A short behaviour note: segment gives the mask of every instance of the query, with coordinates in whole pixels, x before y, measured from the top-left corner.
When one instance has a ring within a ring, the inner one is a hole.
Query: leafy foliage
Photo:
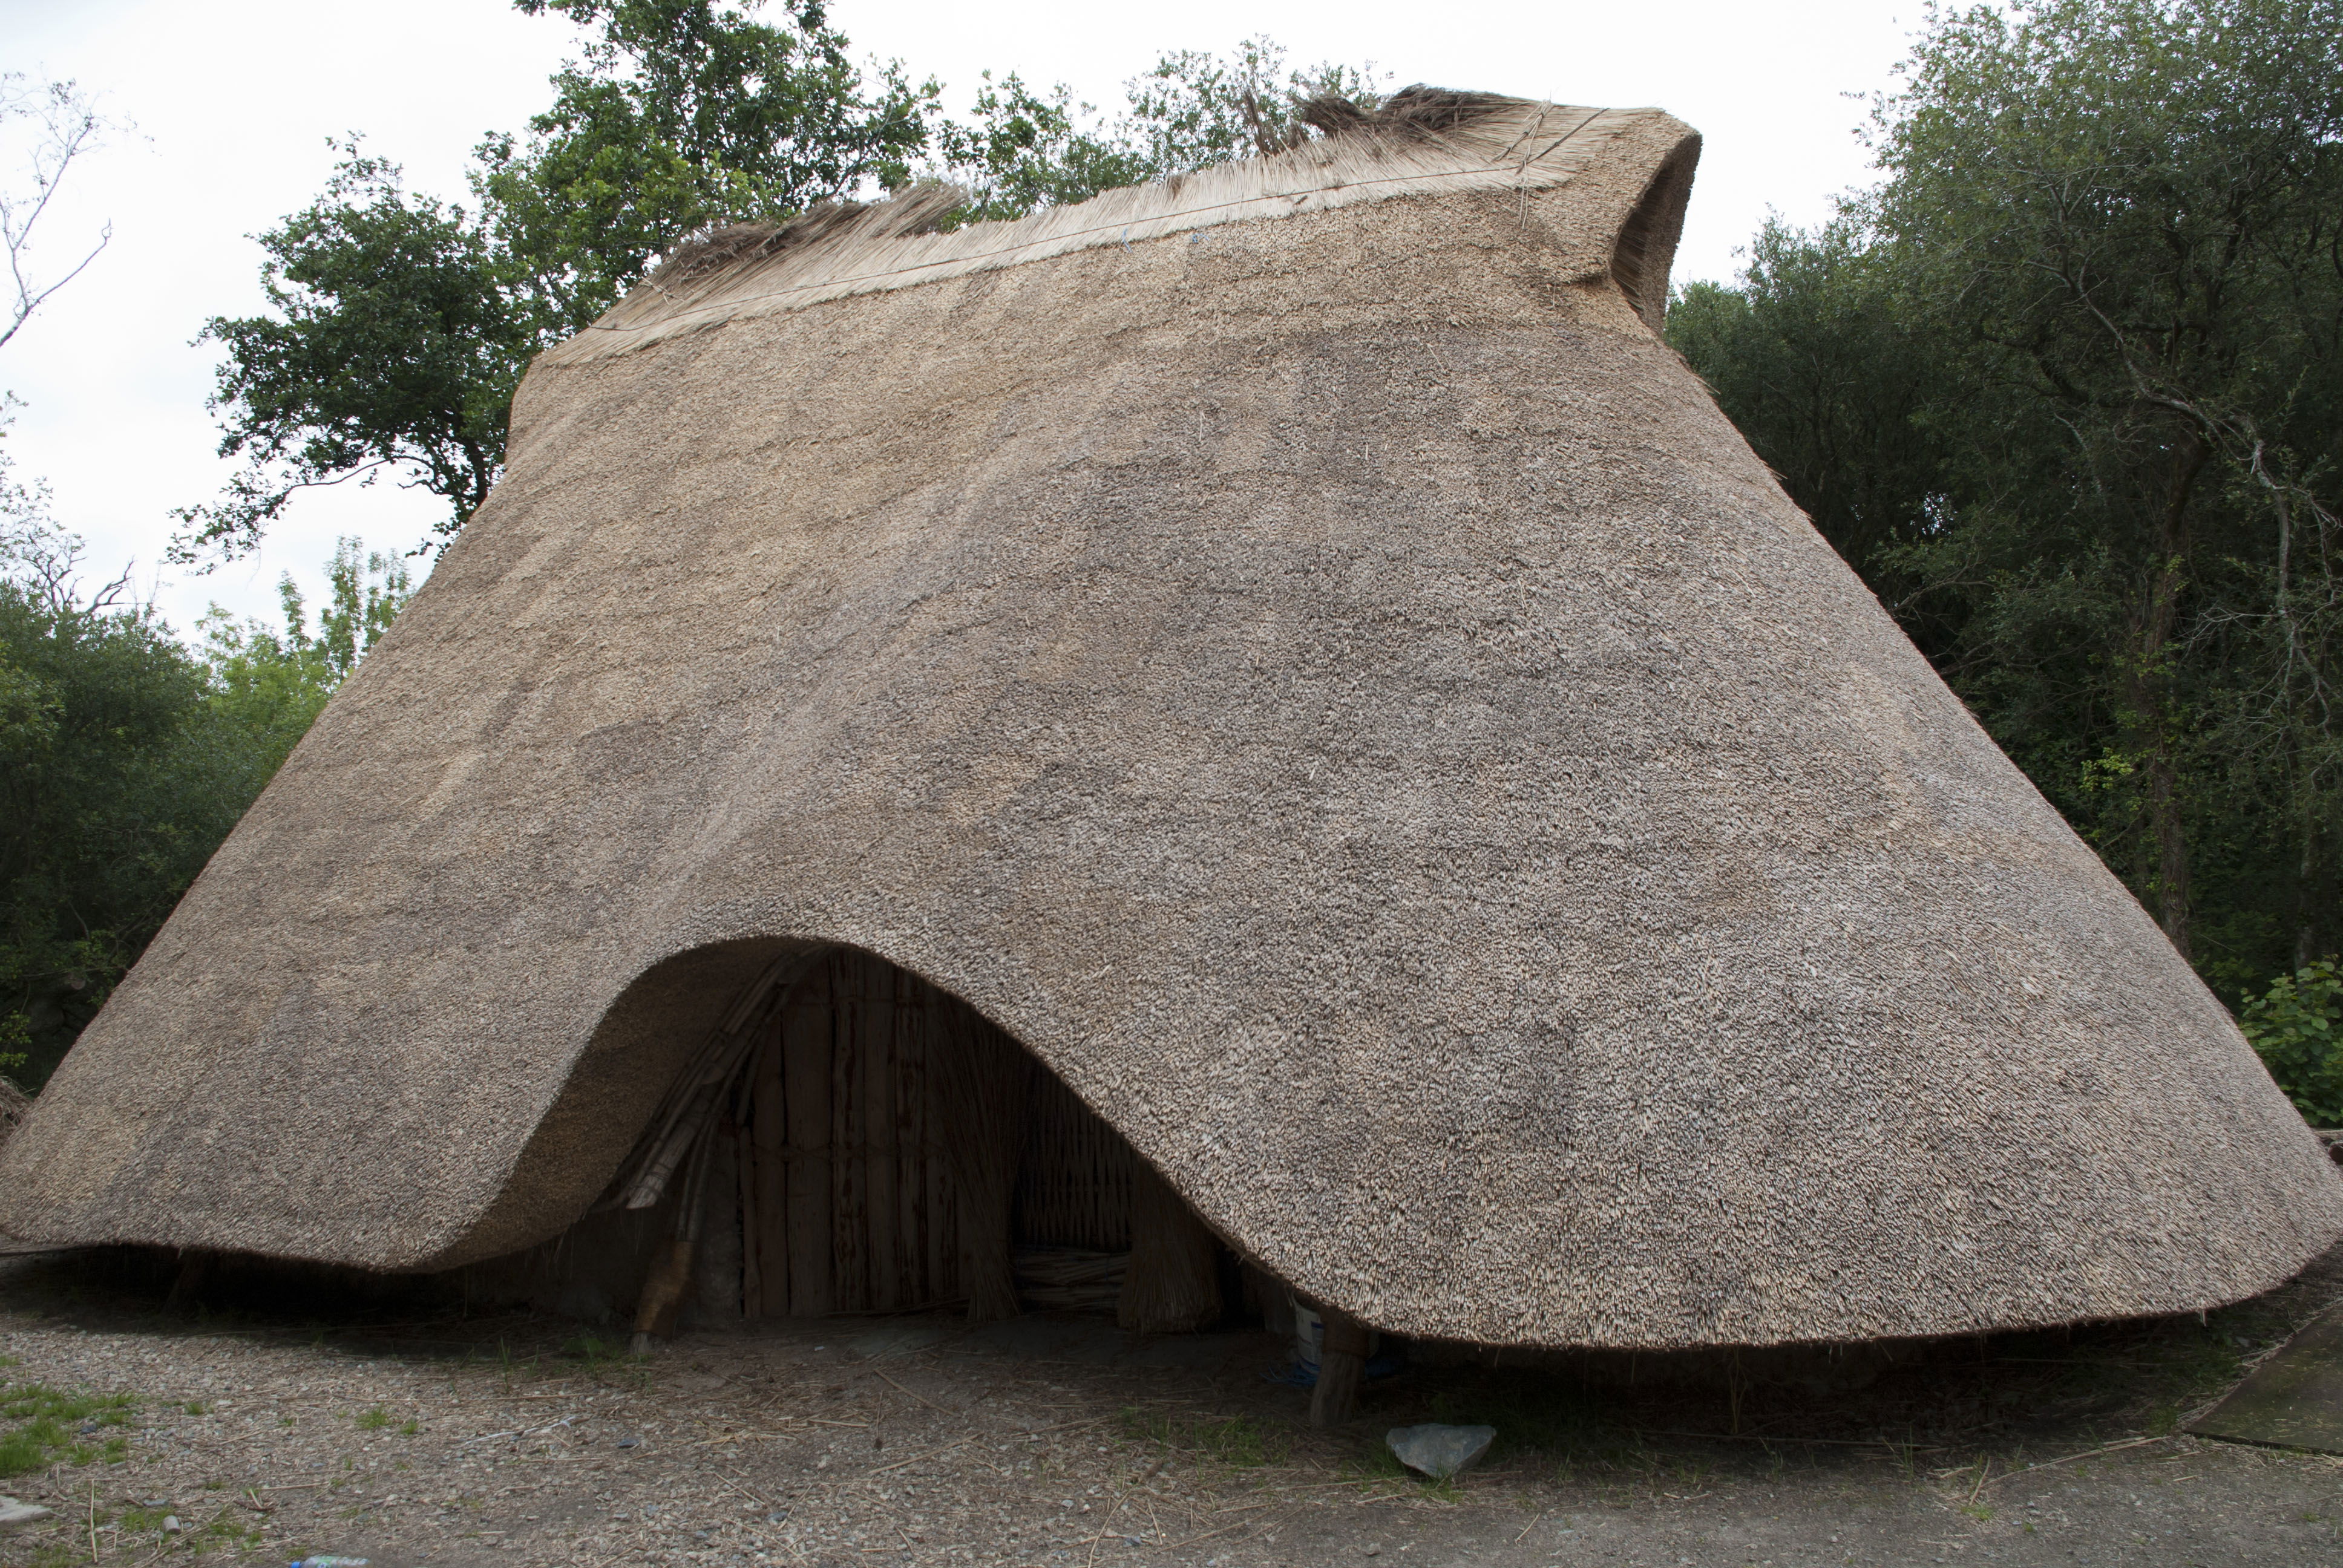
[[[1687,290],[1669,332],[1753,445],[2043,790],[2131,885],[2207,979],[2234,998],[2343,940],[2334,900],[2343,757],[2336,717],[2343,437],[2343,2],[2330,0],[2028,0],[2009,8],[1932,12],[1895,95],[1877,103],[1873,136],[1884,178],[1817,232],[1766,227],[1736,288]]]
[[[198,624],[205,637],[200,653],[211,677],[207,701],[213,720],[234,734],[228,749],[242,759],[249,774],[247,798],[255,797],[308,729],[332,693],[389,626],[412,593],[411,576],[402,558],[364,552],[358,540],[341,539],[327,566],[330,602],[319,615],[317,631],[310,633],[305,599],[288,573],[277,586],[284,620],[281,629],[254,619],[239,623],[216,608]]]
[[[2308,1121],[2321,1128],[2343,1127],[2343,973],[2331,955],[2276,980],[2267,991],[2246,1001],[2240,1020],[2245,1032],[2274,1077]]]
[[[681,239],[728,223],[779,219],[870,185],[891,191],[909,184],[939,89],[932,82],[912,86],[899,65],[880,66],[876,84],[866,83],[819,0],[781,0],[785,23],[771,25],[700,0],[516,0],[530,15],[552,11],[601,30],[578,61],[554,76],[555,106],[531,121],[528,137],[493,136],[482,145],[475,186],[504,254],[557,336],[577,331],[604,312]]]
[[[1079,202],[1107,189],[1144,182],[1155,173],[1142,152],[1109,132],[1083,128],[1082,122],[1096,112],[1092,106],[1076,103],[1071,89],[1061,84],[1046,96],[1032,92],[1015,73],[995,85],[988,72],[975,101],[976,123],[968,126],[948,121],[939,128],[935,147],[943,159],[939,176],[957,178],[970,193],[957,218],[962,222],[1014,218],[1045,206]]]
[[[971,194],[953,221],[1009,217],[1304,137],[1301,105],[1329,91],[1373,104],[1371,73],[1331,65],[1288,71],[1282,48],[1264,37],[1244,41],[1228,60],[1198,51],[1170,55],[1127,85],[1128,111],[1106,124],[1062,85],[1041,95],[1014,75],[983,83],[968,126],[940,118],[938,84],[910,82],[899,64],[863,75],[818,0],[781,0],[771,22],[704,0],[515,0],[526,13],[555,13],[593,31],[581,56],[553,77],[554,103],[519,135],[492,135],[478,147],[470,208],[407,193],[397,165],[366,155],[353,139],[321,199],[261,236],[268,315],[212,320],[205,335],[226,350],[212,406],[226,430],[221,450],[247,463],[219,503],[184,508],[173,558],[191,564],[247,552],[302,489],[393,475],[447,501],[442,542],[481,505],[502,466],[509,402],[531,357],[598,318],[683,241],[734,223],[779,223],[816,204],[902,188],[919,173],[963,184]]]
[[[308,728],[328,694],[393,618],[407,589],[405,570],[344,540],[330,569],[334,601],[313,635],[289,578],[282,587],[287,622],[281,629],[211,616],[201,656],[186,648],[149,607],[129,599],[124,578],[85,589],[78,579],[82,547],[20,490],[7,532],[0,538],[0,1046],[5,1068],[37,1087],[151,940],[196,875]]]
[[[76,586],[77,541],[37,527],[19,527],[4,541],[7,575],[0,588],[0,1014],[38,1079],[102,1002],[235,818],[195,729],[205,690],[204,672],[146,608],[126,603],[120,580],[85,594]]]
[[[442,533],[452,534],[485,498],[501,465],[509,398],[528,359],[546,337],[538,309],[508,279],[509,267],[478,216],[404,191],[398,166],[366,156],[352,140],[321,199],[259,239],[266,256],[262,281],[275,315],[210,320],[204,335],[227,350],[211,407],[228,417],[221,454],[247,459],[223,504],[184,508],[172,558],[192,563],[211,550],[246,551],[301,489],[396,474],[450,504]]]
[[[391,474],[448,502],[439,536],[450,538],[485,499],[502,465],[510,398],[531,357],[598,317],[682,238],[729,222],[776,218],[868,185],[900,186],[925,140],[934,86],[910,87],[892,66],[869,89],[817,0],[787,0],[778,26],[702,0],[515,0],[528,13],[556,12],[598,30],[583,55],[554,77],[555,103],[520,136],[491,136],[478,148],[471,209],[406,192],[397,165],[365,155],[353,138],[321,199],[260,237],[269,315],[211,320],[204,335],[226,351],[212,405],[225,429],[221,453],[248,461],[220,503],[184,508],[172,558],[191,564],[247,553],[301,489]]]
[[[1118,124],[1118,138],[1131,147],[1154,177],[1191,171],[1234,158],[1298,145],[1311,134],[1301,111],[1313,97],[1343,97],[1361,109],[1372,109],[1382,102],[1373,65],[1355,69],[1326,62],[1307,69],[1287,69],[1286,50],[1264,35],[1242,41],[1228,60],[1194,50],[1164,55],[1151,71],[1125,85],[1130,109]]]
[[[961,221],[1015,218],[1049,206],[1077,202],[1108,190],[1190,172],[1234,158],[1296,144],[1311,134],[1300,113],[1311,99],[1333,95],[1369,110],[1381,103],[1373,70],[1322,63],[1308,69],[1286,69],[1286,50],[1265,35],[1242,40],[1227,60],[1201,50],[1163,55],[1151,71],[1124,84],[1127,106],[1112,122],[1097,122],[1095,106],[1077,103],[1071,88],[1060,84],[1046,95],[1035,94],[1014,74],[996,85],[989,75],[975,102],[975,124],[943,123],[934,143],[942,161],[931,172],[970,191]]]

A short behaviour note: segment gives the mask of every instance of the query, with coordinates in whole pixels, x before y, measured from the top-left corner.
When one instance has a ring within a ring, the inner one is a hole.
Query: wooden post
[[[865,1008],[861,993],[866,962],[860,954],[841,953],[834,956],[831,975],[832,1041],[830,1166],[832,1185],[832,1311],[855,1312],[870,1307],[868,1256],[870,1236],[866,1183],[869,1161],[864,1111]]]
[[[867,1307],[877,1312],[893,1312],[902,1307],[898,1155],[894,1099],[895,1037],[892,966],[880,961],[867,964],[860,980],[859,1030],[863,1070],[861,1141],[866,1151],[864,1187],[868,1282]]]
[[[950,1026],[933,1037],[936,1051],[930,1059],[957,1185],[961,1282],[969,1295],[969,1321],[981,1323],[1018,1315],[1011,1248],[1012,1207],[1021,1142],[1029,1058],[1019,1045],[971,1010],[957,1002],[950,1004]]]
[[[689,1235],[675,1236],[646,1280],[635,1321],[631,1352],[639,1355],[649,1353],[657,1340],[669,1338],[673,1334],[676,1318],[690,1281],[696,1244]]]
[[[778,1012],[761,1026],[764,1032],[753,1066],[752,1182],[744,1183],[744,1191],[753,1186],[756,1217],[755,1241],[759,1283],[757,1316],[786,1317],[791,1312],[789,1253],[789,1134],[783,1080],[784,1041],[780,1017]]]
[[[789,1312],[794,1317],[820,1317],[833,1311],[831,1235],[830,1126],[831,1035],[830,964],[824,963],[807,975],[784,1013],[782,1050],[789,1148],[786,1163]]]
[[[760,1231],[756,1187],[758,1168],[752,1128],[754,1111],[752,1098],[743,1121],[731,1126],[741,1244],[739,1285],[742,1320],[752,1322],[763,1316],[762,1260],[760,1253]]]
[[[923,1084],[925,1102],[926,1199],[929,1302],[943,1302],[963,1296],[960,1217],[961,1196],[953,1151],[950,1108],[946,1099],[946,1080],[939,1062],[955,1045],[942,1031],[945,1014],[941,1000],[931,990],[922,996]]]
[[[918,1009],[910,977],[899,970],[890,977],[894,987],[894,1058],[896,1066],[894,1141],[898,1152],[900,1220],[898,1232],[902,1279],[898,1297],[905,1308],[926,1306],[937,1298],[930,1281],[927,1200],[924,1055],[920,1026],[925,1013]]]
[[[1312,1398],[1311,1419],[1312,1426],[1323,1428],[1342,1424],[1356,1412],[1366,1356],[1369,1332],[1360,1322],[1336,1309],[1321,1304],[1320,1312],[1323,1325],[1318,1378]]]

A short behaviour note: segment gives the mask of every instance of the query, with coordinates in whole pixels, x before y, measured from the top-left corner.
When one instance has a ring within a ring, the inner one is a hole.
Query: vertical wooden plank
[[[760,1039],[752,1070],[752,1175],[756,1220],[754,1252],[758,1277],[758,1306],[750,1315],[787,1316],[791,1311],[789,1286],[789,1199],[788,1180],[789,1141],[783,1076],[784,1047],[782,1018],[778,1010],[760,1029]]]
[[[939,1102],[947,1119],[947,1141],[956,1178],[961,1249],[961,1278],[968,1292],[970,1321],[980,1323],[1015,1315],[1018,1310],[1014,1280],[1012,1221],[1028,1092],[1027,1058],[1020,1046],[964,1004],[950,1003],[950,1023],[935,1064],[946,1093]]]
[[[869,1305],[867,1261],[867,1144],[863,1135],[862,1001],[864,960],[860,953],[839,952],[831,976],[834,1053],[831,1078],[831,1139],[833,1283],[835,1311],[864,1311]]]
[[[737,1201],[740,1238],[739,1281],[741,1318],[751,1322],[762,1316],[762,1285],[757,1180],[753,1102],[752,1097],[745,1110],[745,1120],[729,1127],[734,1144],[733,1171],[738,1190]]]
[[[898,1176],[894,1104],[894,965],[873,959],[865,962],[860,1022],[864,1072],[863,1133],[866,1149],[866,1220],[869,1306],[877,1311],[896,1311],[901,1307],[899,1237]]]
[[[833,1204],[830,1161],[832,1050],[829,963],[816,964],[796,989],[784,1013],[784,1079],[789,1146],[787,1162],[789,1313],[799,1317],[821,1316],[834,1310],[831,1223]]]
[[[900,1299],[907,1309],[932,1302],[927,1278],[924,1096],[918,1026],[917,1000],[910,974],[898,970],[890,977],[894,1003],[895,1086],[894,1095],[898,1181],[898,1244],[900,1276]]]
[[[1366,1327],[1339,1310],[1321,1304],[1320,1312],[1325,1327],[1318,1378],[1313,1389],[1311,1409],[1311,1425],[1322,1428],[1338,1426],[1350,1420],[1357,1412],[1359,1391],[1362,1383],[1368,1336]]]
[[[956,1302],[963,1293],[960,1280],[956,1179],[945,1140],[944,1112],[939,1101],[944,1091],[937,1060],[944,1016],[935,990],[919,981],[920,1044],[923,1084],[924,1156],[930,1300],[936,1302]]]

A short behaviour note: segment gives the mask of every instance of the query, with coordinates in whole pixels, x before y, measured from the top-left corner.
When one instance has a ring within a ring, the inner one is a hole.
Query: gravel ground
[[[1670,1383],[1666,1360],[1649,1357],[1634,1384],[1534,1368],[1425,1364],[1371,1391],[1366,1412],[1343,1432],[1311,1432],[1302,1392],[1272,1382],[1282,1347],[1259,1333],[1134,1342],[1098,1320],[1034,1317],[971,1332],[948,1318],[856,1319],[684,1336],[649,1359],[626,1359],[577,1324],[538,1316],[383,1322],[314,1299],[298,1313],[169,1316],[156,1297],[69,1259],[0,1263],[1,1490],[55,1512],[0,1534],[0,1563],[283,1563],[309,1552],[342,1552],[378,1565],[1061,1563],[1073,1564],[1555,1563],[1739,1565],[1956,1563],[2343,1564],[2343,1462],[2175,1435],[2176,1426],[2343,1289],[2343,1253],[2273,1295],[2211,1316],[1942,1346],[1853,1390],[1739,1380]],[[1413,1480],[1381,1448],[1388,1426],[1418,1419],[1489,1420],[1502,1433],[1488,1462],[1449,1487]]]

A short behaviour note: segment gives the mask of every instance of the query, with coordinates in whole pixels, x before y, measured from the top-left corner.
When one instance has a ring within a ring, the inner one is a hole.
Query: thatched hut
[[[534,366],[516,401],[509,472],[409,609],[334,701],[74,1052],[5,1155],[6,1227],[48,1241],[226,1249],[403,1271],[464,1265],[633,1214],[656,1308],[682,1288],[684,1247],[722,1261],[751,1313],[1001,1301],[1016,1241],[1129,1261],[1136,1322],[1195,1316],[1221,1246],[1346,1322],[1498,1345],[1678,1347],[1939,1334],[2207,1307],[2274,1285],[2343,1236],[2343,1183],[2216,1001],[2122,887],[2013,767],[1802,516],[1657,335],[1698,141],[1667,115],[1420,92],[1295,150],[1005,224],[930,233],[931,196],[719,237]],[[1098,1286],[1077,1257],[1050,1289]]]

